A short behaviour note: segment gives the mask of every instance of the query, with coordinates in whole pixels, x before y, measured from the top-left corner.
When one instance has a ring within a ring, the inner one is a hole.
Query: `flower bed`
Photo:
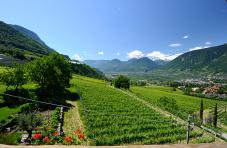
[[[80,128],[79,128],[74,131],[75,136],[73,137],[65,135],[61,136],[58,131],[51,130],[47,133],[43,132],[44,133],[40,133],[42,132],[34,134],[31,141],[31,144],[36,145],[46,145],[44,144],[51,145],[56,144],[73,145],[77,145],[81,144],[81,142],[86,140],[85,135]]]

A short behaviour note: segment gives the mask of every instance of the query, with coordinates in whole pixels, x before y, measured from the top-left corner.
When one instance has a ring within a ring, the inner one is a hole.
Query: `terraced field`
[[[104,81],[97,80],[79,76],[74,76],[72,81],[72,85],[71,89],[79,89],[82,97],[79,105],[82,118],[87,130],[88,137],[93,145],[112,145],[135,144],[153,144],[176,143],[184,143],[186,134],[185,125],[181,125],[177,123],[171,119],[163,116],[159,113],[149,108],[145,105],[137,100],[133,99],[128,95],[108,86]],[[212,141],[212,137],[207,139],[201,139],[203,133],[196,131],[192,131],[190,135],[192,139],[199,138],[201,142],[207,140],[206,142]]]

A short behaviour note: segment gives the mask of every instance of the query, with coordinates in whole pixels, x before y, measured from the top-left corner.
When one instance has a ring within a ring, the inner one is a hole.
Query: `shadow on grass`
[[[28,89],[20,88],[22,89],[8,90],[3,93],[12,95],[35,100],[40,101],[51,103],[52,104],[50,104],[46,104],[37,102],[29,101],[27,100],[14,97],[5,95],[3,95],[3,103],[0,103],[0,107],[4,107],[7,106],[11,108],[17,107],[24,104],[28,103],[32,106],[33,110],[45,111],[46,110],[52,110],[56,108],[58,106],[52,105],[50,105],[53,104],[62,105],[69,107],[73,107],[73,105],[66,102],[66,100],[68,100],[75,101],[79,99],[79,97],[78,93],[72,92],[68,91],[70,90],[65,89],[62,91],[56,91],[56,93],[51,93],[47,90],[39,89],[41,88],[33,89]],[[64,109],[67,110],[67,108]]]
[[[30,95],[28,90],[21,88],[19,89],[12,90],[14,89],[7,90],[3,93],[11,95],[13,95],[11,96],[6,95],[3,95],[3,101],[4,99],[3,103],[0,104],[0,107],[4,107],[6,106],[12,108],[14,108],[26,103],[28,103],[28,101],[24,99],[21,99],[14,97],[13,96],[19,96],[25,98],[30,98]]]

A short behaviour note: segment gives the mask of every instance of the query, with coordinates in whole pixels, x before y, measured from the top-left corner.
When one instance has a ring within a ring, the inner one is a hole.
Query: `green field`
[[[182,125],[169,118],[164,116],[148,107],[144,104],[134,99],[128,95],[116,89],[111,87],[104,81],[97,80],[89,78],[78,76],[74,76],[72,81],[72,85],[71,89],[80,91],[82,97],[79,104],[80,110],[81,115],[87,131],[87,135],[89,139],[91,144],[96,145],[111,145],[134,144],[152,144],[175,143],[185,143],[185,133],[186,135],[185,125]],[[196,138],[206,142],[212,141],[212,137],[210,138],[205,137],[202,140],[203,133],[200,131],[192,131],[191,135],[192,139]]]

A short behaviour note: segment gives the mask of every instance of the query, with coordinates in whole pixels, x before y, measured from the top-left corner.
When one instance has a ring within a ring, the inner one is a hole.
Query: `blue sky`
[[[20,25],[29,29],[35,32],[51,47],[59,52],[81,60],[92,59],[112,59],[117,58],[122,60],[126,60],[130,58],[147,56],[153,59],[161,59],[170,60],[182,53],[189,51],[211,46],[219,45],[227,42],[227,3],[223,0],[64,0],[2,0],[0,7],[0,20],[7,23]]]

